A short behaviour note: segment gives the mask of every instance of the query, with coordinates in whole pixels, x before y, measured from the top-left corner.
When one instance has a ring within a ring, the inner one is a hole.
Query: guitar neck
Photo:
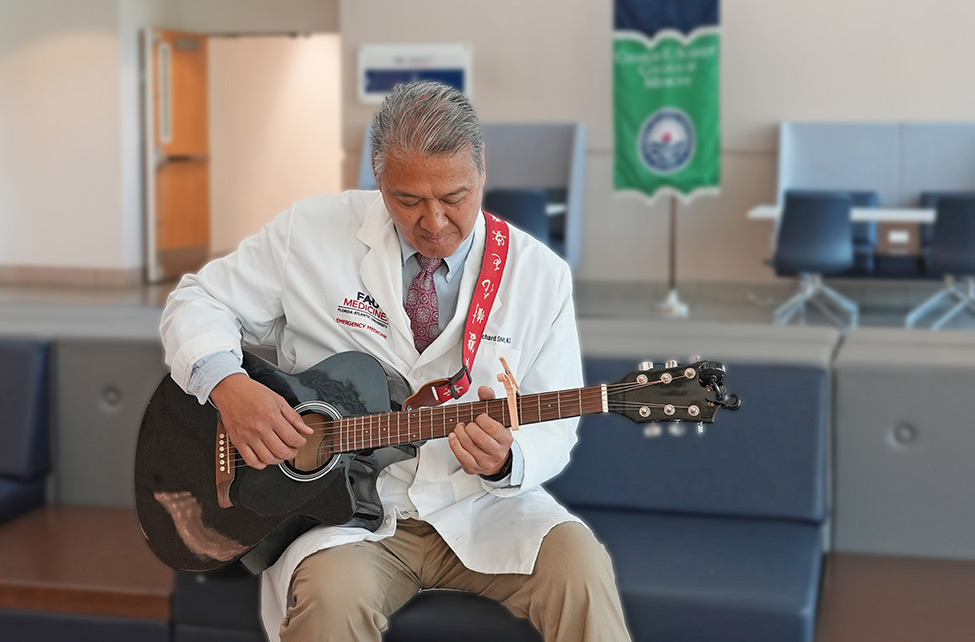
[[[421,408],[413,410],[345,418],[334,423],[332,452],[351,452],[445,437],[461,423],[469,423],[482,414],[486,414],[503,425],[511,427],[512,423],[507,398]],[[519,396],[516,401],[518,425],[524,425],[559,419],[608,412],[605,385],[591,387]]]

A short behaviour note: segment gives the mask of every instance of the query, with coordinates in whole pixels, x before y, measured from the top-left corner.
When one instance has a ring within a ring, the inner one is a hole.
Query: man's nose
[[[443,205],[438,199],[432,199],[425,201],[426,205],[419,224],[426,230],[431,232],[435,232],[440,230],[446,226],[448,222]]]

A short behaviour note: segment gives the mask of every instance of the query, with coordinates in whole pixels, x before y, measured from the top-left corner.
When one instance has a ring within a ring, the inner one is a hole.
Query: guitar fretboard
[[[486,414],[506,427],[512,425],[507,398],[423,408],[413,410],[346,418],[336,421],[333,427],[337,429],[331,449],[332,453],[351,452],[445,437],[461,423],[469,423],[482,414]],[[519,396],[516,401],[518,425],[524,425],[559,419],[606,412],[605,385]]]

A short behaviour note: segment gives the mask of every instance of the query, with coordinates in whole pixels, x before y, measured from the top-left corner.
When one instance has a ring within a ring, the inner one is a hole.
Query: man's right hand
[[[233,444],[248,465],[256,469],[262,469],[269,465],[275,465],[295,457],[299,448],[305,444],[306,436],[314,432],[281,396],[244,374],[238,373],[224,378],[211,390],[210,399],[220,412],[222,422]]]

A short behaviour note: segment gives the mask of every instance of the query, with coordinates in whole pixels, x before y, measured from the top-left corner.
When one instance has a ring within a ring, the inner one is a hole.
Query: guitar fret
[[[506,397],[459,404],[453,404],[347,418],[336,421],[332,447],[334,452],[351,452],[448,436],[458,424],[474,422],[479,414],[487,414],[507,427],[511,425],[512,414]],[[602,386],[570,390],[560,390],[518,397],[514,413],[519,425],[523,425],[605,412]]]

